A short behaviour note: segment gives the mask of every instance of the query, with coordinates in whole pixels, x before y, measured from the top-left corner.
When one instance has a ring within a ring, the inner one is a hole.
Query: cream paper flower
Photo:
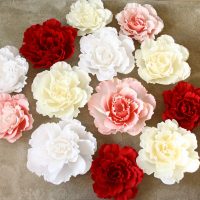
[[[54,116],[58,118],[65,119],[71,119],[77,116],[79,112],[79,108],[84,107],[88,100],[92,92],[92,89],[89,84],[91,80],[88,74],[79,68],[75,67],[71,68],[71,66],[65,62],[57,62],[51,67],[50,71],[47,70],[40,73],[36,76],[33,82],[32,87],[33,96],[37,101],[36,108],[37,112],[45,116],[53,117]]]
[[[43,124],[36,129],[33,133],[29,142],[31,147],[28,151],[28,156],[27,167],[31,172],[35,173],[39,176],[43,176],[45,180],[54,184],[58,184],[69,181],[72,176],[76,176],[80,174],[85,174],[90,168],[92,160],[92,156],[96,150],[96,140],[91,133],[86,131],[84,126],[77,120],[71,120],[67,122],[65,120],[58,123],[51,123]]]
[[[144,128],[140,138],[141,139],[140,146],[143,148],[139,151],[139,155],[137,159],[137,163],[139,167],[143,169],[145,173],[149,175],[153,173],[155,177],[161,179],[162,183],[169,184],[179,183],[180,180],[183,179],[185,171],[191,173],[197,171],[200,165],[198,152],[194,150],[197,148],[197,140],[195,135],[189,131],[178,126],[178,123],[174,120],[167,120],[164,122],[162,122],[157,125],[157,128],[152,127],[148,127]]]
[[[0,49],[0,93],[8,93],[17,92],[17,93],[21,92],[23,87],[25,86],[27,77],[26,78],[27,71],[28,73],[29,66],[27,62],[24,58],[19,55],[19,53],[18,49],[13,46],[6,46]]]
[[[82,37],[80,41],[80,47],[81,51],[79,65],[81,69],[83,69],[89,73],[96,75],[99,81],[108,80],[112,79],[115,76],[117,76],[117,72],[121,73],[126,74],[130,73],[133,69],[135,65],[135,61],[134,59],[133,52],[135,49],[132,39],[127,36],[123,35],[118,36],[117,29],[109,27],[105,27],[97,31],[92,34]]]
[[[137,50],[135,54],[136,59],[136,63],[138,67],[138,73],[140,77],[148,83],[157,83],[165,85],[172,84],[185,79],[190,76],[191,70],[187,62],[186,62],[189,56],[189,53],[187,49],[181,45],[175,43],[173,38],[168,35],[163,35],[156,39],[158,40],[148,39],[144,40],[141,46],[141,49]]]
[[[77,1],[71,5],[71,9],[69,14],[66,15],[67,23],[72,26],[78,29],[78,35],[81,36],[94,32],[94,31],[99,29],[102,27],[104,27],[112,21],[113,16],[111,11],[107,9],[104,9],[103,1],[99,0],[79,0]]]

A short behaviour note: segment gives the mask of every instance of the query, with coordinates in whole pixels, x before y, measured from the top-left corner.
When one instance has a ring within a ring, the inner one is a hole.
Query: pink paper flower
[[[124,10],[117,14],[116,18],[123,34],[127,35],[140,42],[147,38],[151,38],[154,39],[157,34],[162,30],[164,26],[163,22],[161,18],[157,16],[157,13],[155,9],[150,5],[146,4],[143,6],[141,4],[135,3],[128,3],[124,9]]]
[[[12,96],[6,93],[2,93],[1,95],[0,93],[0,138],[1,138],[5,139],[11,143],[15,142],[18,139],[22,136],[22,132],[25,131],[29,130],[32,128],[33,120],[32,115],[29,114],[29,104],[25,96],[22,94]]]
[[[136,135],[140,133],[145,125],[145,121],[151,119],[156,103],[154,97],[150,94],[148,94],[146,89],[142,85],[140,82],[135,79],[131,78],[127,78],[122,80],[116,79],[101,82],[96,89],[97,93],[93,94],[91,98],[88,103],[88,107],[90,114],[94,117],[94,121],[95,125],[100,133],[107,135],[112,134],[119,132],[126,132],[132,135]]]

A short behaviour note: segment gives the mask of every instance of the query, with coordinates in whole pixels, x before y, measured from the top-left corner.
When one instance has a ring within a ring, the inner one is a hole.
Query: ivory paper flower
[[[115,134],[118,132],[126,132],[131,135],[136,135],[140,133],[145,125],[145,121],[151,119],[156,103],[154,97],[150,94],[148,94],[146,89],[142,86],[140,82],[135,79],[131,78],[127,78],[122,80],[116,79],[101,82],[96,89],[97,93],[93,94],[88,103],[88,107],[90,114],[94,117],[94,121],[95,125],[100,133],[107,135],[111,134]]]
[[[178,126],[178,123],[174,120],[167,120],[164,122],[162,122],[157,125],[157,128],[151,127],[145,127],[140,137],[141,140],[140,145],[142,148],[139,152],[139,156],[137,159],[137,163],[144,171],[146,173],[149,175],[153,173],[155,177],[161,179],[162,183],[169,184],[179,183],[180,180],[183,179],[185,172],[194,172],[198,169],[200,164],[199,159],[198,152],[194,150],[197,148],[197,140],[195,135],[189,131]]]
[[[78,35],[81,36],[91,33],[103,27],[104,27],[112,21],[113,16],[111,11],[107,9],[104,9],[103,1],[99,0],[79,0],[77,1],[71,5],[71,9],[69,14],[66,15],[67,23],[72,26],[78,29]]]
[[[86,132],[85,128],[81,124],[78,120],[71,120],[67,122],[65,120],[58,123],[51,123],[43,124],[36,129],[33,133],[29,143],[31,147],[28,151],[28,155],[27,168],[32,172],[39,176],[43,176],[45,180],[54,184],[58,184],[69,181],[72,176],[76,176],[80,174],[85,174],[90,168],[92,160],[92,156],[96,150],[96,140],[90,132]]]
[[[135,54],[137,67],[138,67],[138,73],[140,77],[148,83],[156,83],[165,85],[172,84],[185,79],[189,77],[191,69],[187,62],[186,62],[189,56],[189,53],[187,49],[181,45],[175,43],[173,38],[168,35],[162,35],[156,40],[148,39],[143,42],[141,46],[141,49],[137,50]]]
[[[37,112],[45,116],[53,117],[54,116],[58,118],[65,119],[71,119],[77,116],[79,112],[79,108],[84,107],[88,100],[91,94],[92,89],[89,85],[91,80],[88,74],[82,70],[77,67],[70,68],[72,67],[65,62],[57,62],[51,67],[50,71],[47,70],[40,73],[36,76],[33,82],[32,87],[33,96],[37,101],[36,108]]]
[[[6,139],[8,142],[13,143],[21,137],[23,132],[26,131],[30,130],[32,128],[33,120],[32,116],[29,112],[29,104],[26,98],[23,94],[20,94],[12,96],[6,93],[1,93],[0,96],[0,138],[2,139]]]
[[[79,64],[80,68],[83,69],[89,73],[96,75],[99,81],[112,79],[115,76],[117,76],[117,72],[121,73],[126,74],[130,73],[133,69],[135,65],[134,55],[132,54],[135,49],[133,41],[129,37],[120,35],[119,37],[116,28],[106,27],[99,30],[94,33],[87,36],[82,37],[80,41],[80,46],[81,52]]]
[[[17,93],[21,92],[23,87],[25,86],[27,77],[26,76],[29,66],[27,62],[24,58],[19,55],[19,53],[18,49],[13,46],[6,46],[0,49],[0,93],[8,93],[17,92]]]
[[[150,5],[146,4],[142,6],[141,4],[135,3],[129,3],[125,6],[124,10],[117,14],[116,17],[122,33],[131,37],[132,38],[141,42],[145,39],[148,38],[154,39],[157,34],[163,29],[164,25],[162,20],[157,14],[156,10]]]

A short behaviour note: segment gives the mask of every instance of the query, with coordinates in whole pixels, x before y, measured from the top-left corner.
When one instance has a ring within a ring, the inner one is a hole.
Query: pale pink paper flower
[[[93,94],[88,103],[88,107],[90,114],[94,117],[94,121],[95,125],[100,133],[107,135],[112,134],[119,132],[126,132],[131,135],[136,135],[140,133],[145,125],[145,121],[151,119],[156,105],[155,99],[152,95],[147,93],[147,90],[143,87],[141,83],[135,79],[131,78],[127,78],[122,80],[116,78],[116,79],[101,82],[96,89],[97,93]]]
[[[135,3],[128,3],[124,9],[124,10],[117,14],[116,18],[123,34],[127,35],[140,42],[142,42],[144,39],[149,38],[154,39],[157,34],[163,29],[164,25],[163,21],[162,20],[157,14],[156,10],[150,5],[146,4],[142,6],[141,4]]]
[[[6,93],[2,93],[1,95],[0,93],[0,138],[1,138],[5,139],[11,143],[15,142],[18,139],[22,136],[22,132],[25,131],[29,130],[32,128],[33,120],[32,116],[29,112],[29,104],[26,98],[23,94],[20,94],[12,96]]]

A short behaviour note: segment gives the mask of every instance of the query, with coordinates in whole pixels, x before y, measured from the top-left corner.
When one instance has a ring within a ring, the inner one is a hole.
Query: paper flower
[[[18,49],[13,46],[6,46],[0,49],[0,93],[8,93],[17,92],[17,93],[21,92],[23,87],[25,86],[27,77],[26,78],[27,71],[28,73],[29,66],[25,59],[20,56],[19,53]]]
[[[62,61],[68,59],[73,55],[75,46],[74,45],[75,39],[77,35],[77,31],[73,27],[67,26],[62,26],[58,20],[54,19],[50,19],[45,21],[42,25],[38,24],[30,26],[25,32],[22,46],[20,49],[20,53],[32,63],[34,68],[48,68],[58,61]]]
[[[129,147],[125,147],[121,148],[118,144],[106,144],[101,146],[98,153],[98,157],[92,162],[91,172],[91,176],[94,181],[93,188],[95,192],[99,198],[107,198],[111,199],[112,198],[116,200],[127,200],[132,199],[136,196],[137,192],[137,188],[138,184],[142,181],[143,177],[143,171],[138,167],[136,163],[136,159],[138,155],[134,148]]]
[[[164,101],[165,105],[165,111],[163,114],[163,120],[170,119],[175,119],[179,124],[182,128],[187,128],[185,129],[191,130],[198,126],[200,123],[200,88],[196,88],[192,85],[190,83],[184,82],[179,82],[172,90],[168,90],[163,92]]]
[[[103,1],[99,0],[79,0],[77,1],[71,5],[71,9],[70,13],[66,15],[67,23],[72,26],[78,29],[78,35],[81,36],[91,33],[103,27],[104,27],[112,21],[113,16],[111,11],[107,9],[104,9]]]
[[[145,39],[148,38],[154,39],[157,34],[162,31],[162,30],[164,26],[162,19],[158,16],[156,10],[150,5],[146,4],[142,6],[141,4],[135,3],[129,3],[125,6],[124,10],[117,14],[116,17],[122,33],[131,37],[132,38],[141,42]]]
[[[145,121],[151,119],[156,103],[154,97],[150,94],[148,94],[146,89],[142,86],[140,82],[135,79],[131,78],[127,78],[122,80],[116,79],[101,82],[96,89],[97,93],[93,94],[88,103],[88,107],[90,114],[94,117],[94,121],[95,125],[100,133],[107,135],[114,134],[118,132],[126,132],[131,135],[136,135],[140,133],[145,125]]]
[[[138,68],[138,73],[140,77],[148,83],[156,83],[166,85],[175,83],[181,80],[188,78],[191,70],[187,62],[186,62],[189,56],[189,53],[187,49],[181,45],[175,43],[173,38],[167,35],[163,35],[155,40],[147,39],[142,43],[141,48],[135,52],[136,61]]]
[[[32,116],[29,112],[29,104],[26,98],[23,94],[20,94],[12,96],[6,93],[1,93],[0,96],[0,138],[2,139],[6,139],[8,142],[13,143],[17,140],[22,136],[22,132],[30,130],[32,128],[33,120]]]
[[[173,38],[168,35],[163,35],[155,40],[148,39],[143,42],[140,49],[135,52],[135,56],[138,69],[138,73],[140,77],[148,83],[153,83],[153,84],[157,83],[165,85],[172,84],[185,79],[189,77],[191,69],[187,62],[186,62],[189,56],[189,53],[187,49],[181,45],[175,43]]]
[[[140,137],[141,140],[140,145],[143,148],[139,151],[139,155],[137,159],[137,164],[143,169],[145,173],[149,175],[153,173],[155,177],[161,179],[162,183],[169,184],[179,183],[180,180],[183,179],[185,172],[195,172],[199,167],[200,163],[198,154],[195,150],[197,147],[197,141],[195,135],[189,131],[178,126],[177,122],[174,120],[165,120],[167,121],[157,124],[157,128],[151,127],[145,127]]]
[[[91,74],[96,75],[99,81],[112,79],[115,76],[117,76],[117,72],[125,74],[129,73],[134,69],[135,63],[134,57],[132,53],[135,50],[133,41],[129,37],[125,36],[118,36],[116,28],[106,27],[99,30],[94,33],[87,36],[81,38],[80,43],[80,47],[81,51],[79,64],[78,65],[84,70]]]
[[[96,140],[91,133],[86,131],[84,126],[77,120],[71,120],[67,122],[65,120],[58,123],[49,123],[40,125],[33,133],[29,143],[31,147],[28,151],[28,155],[27,168],[32,172],[39,176],[43,176],[45,180],[54,184],[58,184],[69,181],[72,176],[76,177],[77,175],[81,174],[85,174],[90,168],[92,160],[92,156],[96,150]]]
[[[47,70],[40,73],[36,76],[33,82],[32,87],[33,97],[37,100],[36,109],[38,113],[44,115],[44,116],[48,115],[50,117],[54,116],[58,118],[65,119],[71,119],[77,116],[79,112],[79,108],[83,107],[88,101],[92,92],[92,89],[89,84],[91,80],[88,74],[82,70],[77,67],[71,68],[71,66],[65,62],[57,62],[51,67],[50,71]]]

